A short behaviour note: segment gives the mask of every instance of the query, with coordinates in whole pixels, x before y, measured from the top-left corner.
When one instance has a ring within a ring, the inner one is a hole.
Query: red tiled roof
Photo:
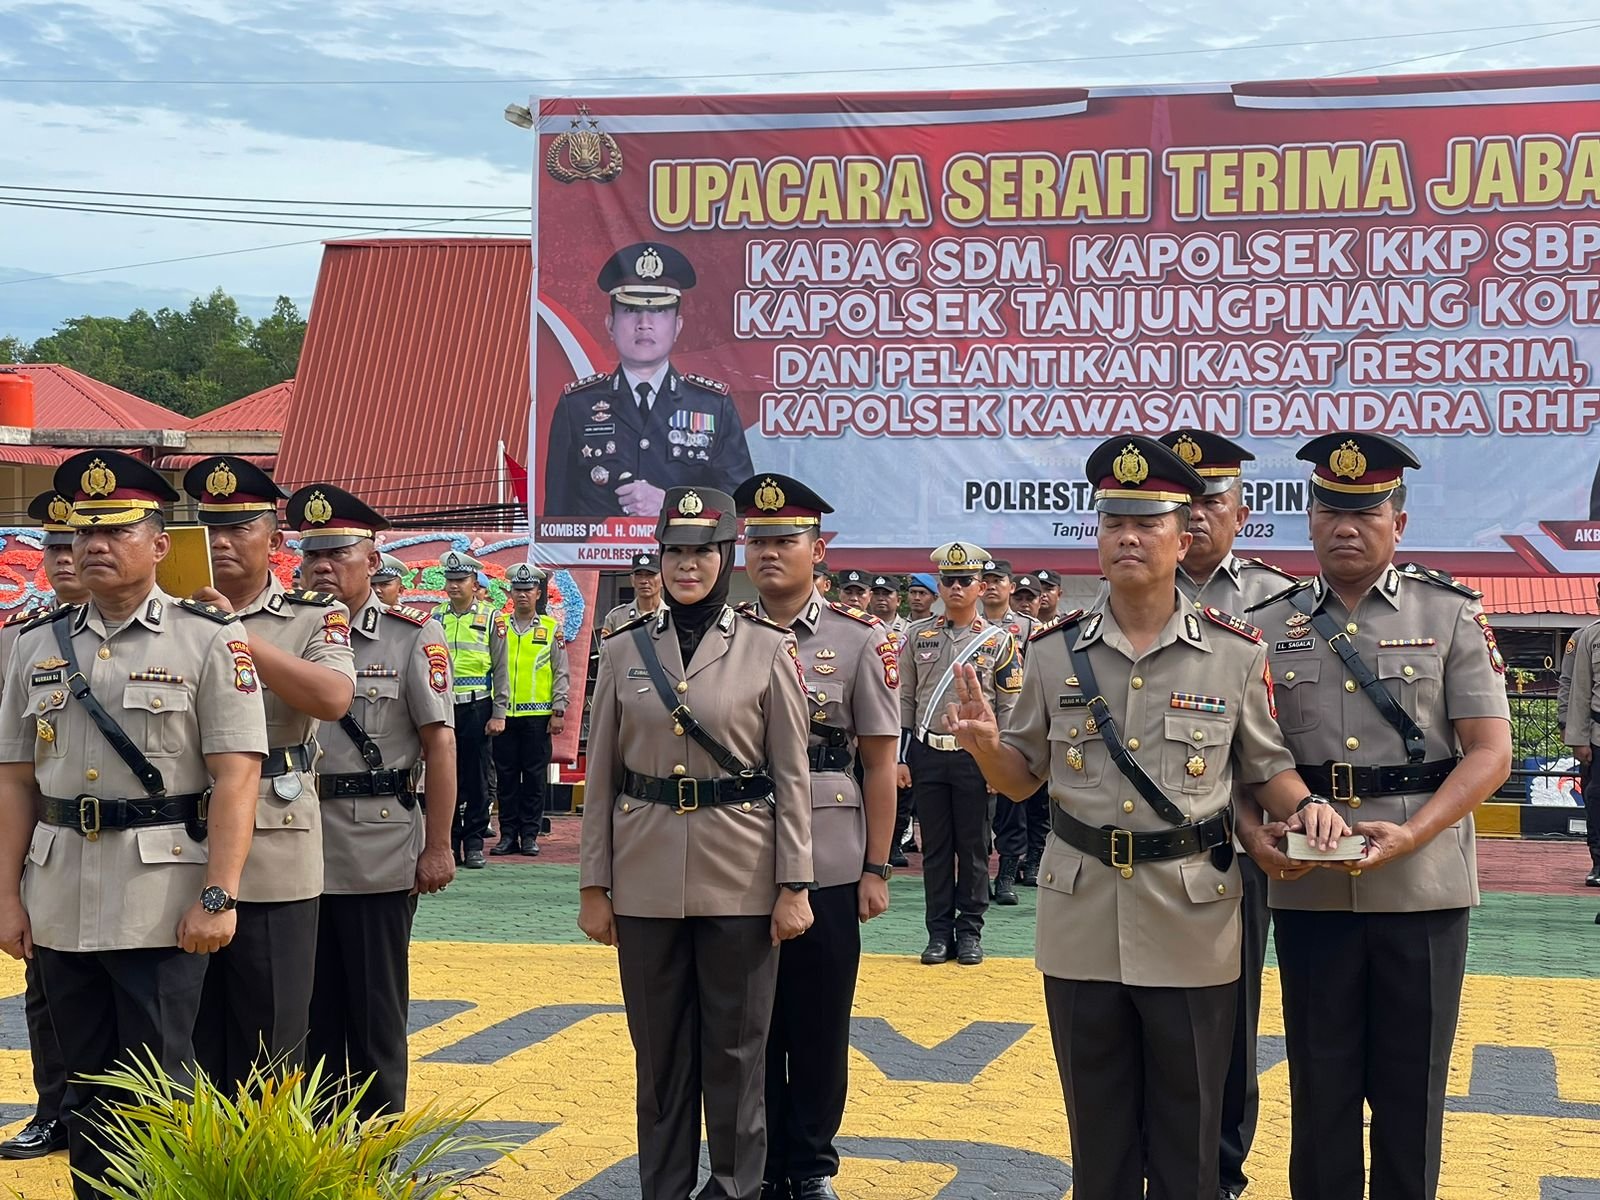
[[[1600,616],[1600,605],[1597,601],[1596,586],[1600,576],[1562,576],[1494,577],[1458,576],[1458,581],[1484,593],[1483,606],[1488,614],[1555,614],[1579,616]]]
[[[381,511],[398,512],[491,504],[495,501],[496,442],[503,439],[516,455],[527,442],[531,247],[527,239],[381,239],[328,243],[325,249],[276,477],[287,488],[319,479],[351,487]]]
[[[187,428],[197,431],[249,432],[272,431],[283,432],[287,421],[295,388],[296,379],[289,379],[214,409],[192,420]]]
[[[9,465],[39,465],[54,466],[59,464],[76,452],[76,450],[42,446],[0,444],[0,462]]]
[[[190,426],[189,418],[60,364],[23,364],[10,368],[32,377],[35,388],[35,427],[42,429],[82,429],[183,430]]]
[[[152,465],[159,471],[185,471],[201,462],[206,461],[215,456],[212,454],[170,454],[155,459]],[[275,469],[277,458],[276,454],[243,454],[230,457],[243,460],[271,474]]]

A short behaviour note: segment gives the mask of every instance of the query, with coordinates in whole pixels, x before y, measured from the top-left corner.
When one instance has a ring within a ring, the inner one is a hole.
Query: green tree
[[[125,317],[80,316],[63,321],[52,333],[29,345],[14,337],[0,337],[0,362],[56,362],[191,417],[294,376],[307,324],[291,299],[279,296],[270,315],[257,322],[241,314],[237,301],[219,288],[206,297],[193,300],[185,309],[136,310]]]

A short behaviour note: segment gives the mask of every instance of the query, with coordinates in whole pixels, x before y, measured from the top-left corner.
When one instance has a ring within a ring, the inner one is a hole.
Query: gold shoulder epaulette
[[[1260,643],[1263,632],[1255,626],[1230,613],[1209,605],[1201,608],[1201,613],[1213,623],[1253,642]]]
[[[76,612],[79,606],[75,605],[63,605],[53,609],[47,608],[36,608],[30,611],[28,615],[22,622],[19,633],[43,626],[70,613]]]
[[[178,607],[224,624],[238,620],[236,614],[213,604],[205,603],[186,598],[176,601]]]
[[[1031,643],[1050,633],[1055,632],[1067,624],[1077,622],[1084,614],[1085,610],[1079,608],[1063,614],[1059,614],[1052,621],[1035,629],[1026,640]]]
[[[419,627],[425,624],[432,618],[432,614],[421,609],[405,605],[398,605],[382,610],[388,615],[396,617],[408,623]]]
[[[590,386],[602,380],[609,378],[609,372],[600,372],[571,381],[563,388],[562,395],[567,395],[579,390]]]
[[[9,614],[4,622],[5,626],[19,625],[32,621],[46,611],[37,606],[21,607],[14,610]]]
[[[834,612],[866,625],[873,626],[882,624],[879,618],[861,609],[838,602],[829,601],[827,606]]]
[[[291,590],[285,592],[285,598],[289,603],[319,607],[329,607],[338,601],[333,594],[311,590]]]
[[[1413,562],[1405,564],[1399,568],[1403,576],[1432,584],[1439,587],[1454,591],[1471,599],[1482,599],[1482,593],[1477,590],[1457,581],[1447,573],[1427,567],[1419,563]]]
[[[728,395],[730,391],[728,385],[722,382],[702,375],[685,373],[682,377],[687,381],[697,386],[724,396]]]

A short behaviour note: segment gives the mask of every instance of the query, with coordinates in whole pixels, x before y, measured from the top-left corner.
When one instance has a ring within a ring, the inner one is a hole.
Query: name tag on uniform
[[[541,626],[534,629],[532,640],[536,643],[546,643],[549,639],[548,630]]]
[[[1273,648],[1275,653],[1303,651],[1313,649],[1316,643],[1315,638],[1305,638],[1280,641],[1275,642]]]
[[[649,671],[643,667],[628,668],[627,677],[631,679],[649,679]]]
[[[616,429],[615,422],[599,424],[586,424],[584,428],[584,436],[601,436],[614,434]]]
[[[62,683],[64,678],[64,670],[59,668],[54,670],[36,671],[31,674],[30,685],[35,686],[58,684]]]
[[[1080,694],[1076,695],[1063,694],[1058,697],[1058,704],[1061,709],[1068,709],[1088,706],[1089,698]]]

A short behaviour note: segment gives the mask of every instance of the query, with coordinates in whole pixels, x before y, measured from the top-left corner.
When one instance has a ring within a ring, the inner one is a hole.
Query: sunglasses
[[[975,574],[967,574],[963,575],[941,575],[941,580],[946,586],[959,587],[971,586],[977,582],[978,578]]]

